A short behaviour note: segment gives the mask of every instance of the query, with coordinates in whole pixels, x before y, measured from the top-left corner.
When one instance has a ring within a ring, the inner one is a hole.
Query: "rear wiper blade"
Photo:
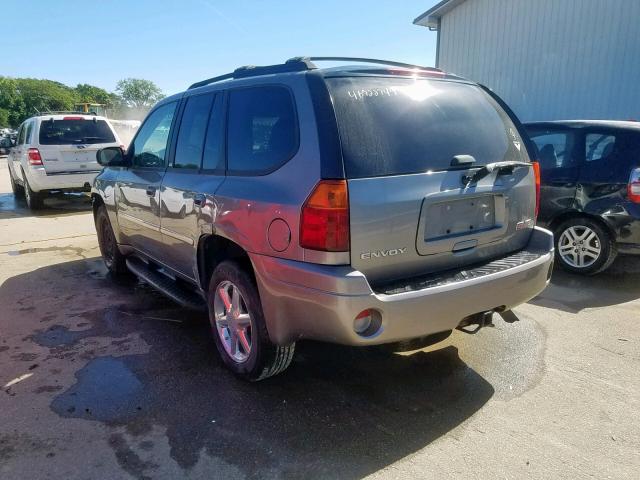
[[[464,185],[467,185],[472,183],[476,183],[480,180],[494,171],[508,170],[512,170],[518,167],[530,167],[532,164],[528,162],[516,161],[502,161],[486,164],[470,176],[464,176],[462,180]]]

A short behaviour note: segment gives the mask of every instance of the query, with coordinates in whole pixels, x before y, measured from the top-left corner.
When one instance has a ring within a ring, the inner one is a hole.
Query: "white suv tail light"
[[[627,191],[629,200],[635,203],[640,203],[640,168],[636,168],[632,170],[629,181]]]
[[[41,155],[38,149],[36,148],[29,148],[28,151],[28,160],[30,165],[33,166],[42,166],[43,164]]]

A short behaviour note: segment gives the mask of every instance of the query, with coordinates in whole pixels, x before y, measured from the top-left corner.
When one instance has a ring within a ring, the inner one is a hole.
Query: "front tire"
[[[249,381],[258,381],[281,373],[291,364],[295,349],[295,343],[287,346],[279,346],[272,343],[269,338],[257,286],[253,277],[237,263],[232,261],[226,261],[219,264],[215,270],[210,281],[207,301],[212,332],[218,351],[225,365],[238,376]]]
[[[564,221],[554,231],[556,259],[557,263],[564,269],[571,272],[586,275],[594,275],[607,269],[616,258],[617,250],[614,240],[611,235],[600,223],[585,217],[576,217]]]
[[[128,273],[125,256],[119,251],[116,239],[105,206],[102,205],[98,207],[95,218],[96,232],[97,232],[99,247],[106,267],[114,276],[120,276]]]

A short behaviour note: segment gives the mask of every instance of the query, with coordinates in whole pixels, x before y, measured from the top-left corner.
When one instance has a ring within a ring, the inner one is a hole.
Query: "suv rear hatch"
[[[71,116],[58,119],[41,120],[39,134],[39,149],[46,172],[50,174],[93,172],[101,170],[101,166],[97,162],[96,153],[99,149],[117,142],[114,134],[110,126],[105,120],[81,116]]]
[[[349,198],[351,263],[353,267],[363,272],[374,286],[394,280],[483,263],[521,249],[527,244],[535,221],[536,196],[535,175],[524,143],[510,117],[490,95],[474,84],[437,78],[396,77],[350,76],[325,78],[333,99],[341,142]],[[492,168],[496,162],[507,162],[504,168]]]

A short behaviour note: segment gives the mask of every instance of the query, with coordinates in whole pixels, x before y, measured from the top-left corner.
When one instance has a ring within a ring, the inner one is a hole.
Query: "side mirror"
[[[101,165],[105,167],[124,166],[129,166],[125,156],[123,149],[119,147],[108,147],[99,150],[96,154],[97,162]]]

